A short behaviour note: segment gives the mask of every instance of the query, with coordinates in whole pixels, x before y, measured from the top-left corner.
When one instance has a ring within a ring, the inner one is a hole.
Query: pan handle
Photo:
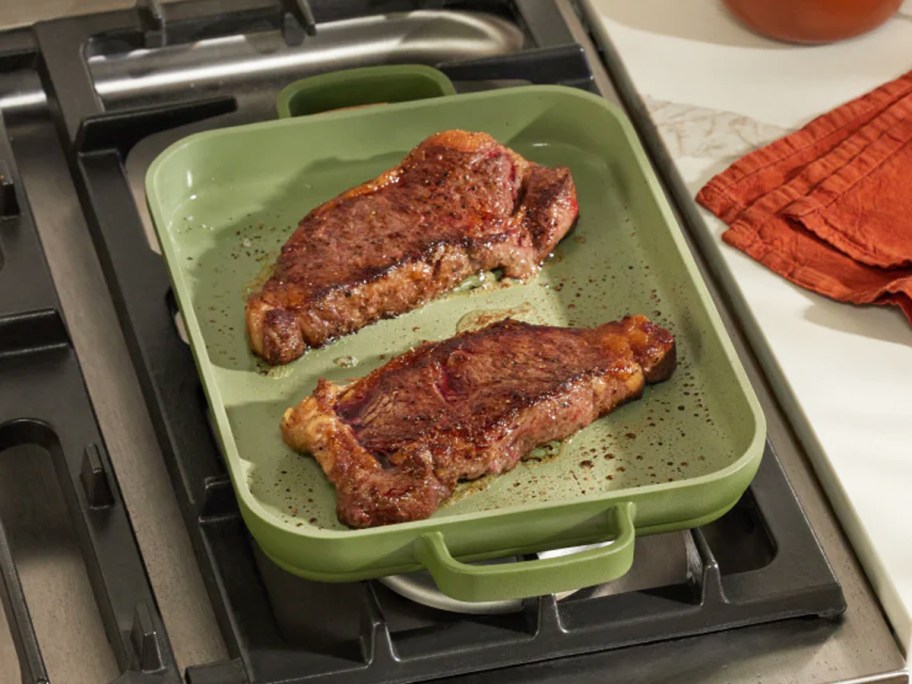
[[[277,97],[277,111],[279,118],[285,118],[316,114],[338,109],[394,102],[403,102],[455,94],[455,89],[447,76],[440,71],[425,65],[407,64],[374,66],[326,73],[296,81],[285,87]]]
[[[614,540],[611,544],[575,553],[531,561],[481,565],[468,564],[458,561],[450,554],[441,531],[433,532],[420,536],[416,543],[418,560],[427,568],[441,591],[455,599],[467,601],[489,601],[545,595],[608,582],[625,574],[630,568],[633,561],[635,535],[634,517],[635,507],[631,501],[609,508],[610,533]]]

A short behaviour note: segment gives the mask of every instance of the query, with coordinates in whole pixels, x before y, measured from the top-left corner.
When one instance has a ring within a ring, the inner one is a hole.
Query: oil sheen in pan
[[[519,612],[523,606],[523,599],[511,599],[481,602],[467,602],[451,598],[440,591],[429,573],[425,571],[382,577],[378,581],[400,595],[417,603],[433,608],[451,612],[469,614],[498,614]],[[536,556],[540,559],[546,559],[610,545],[613,541],[598,544],[539,552]],[[512,557],[479,563],[486,564],[517,562],[517,558]],[[558,601],[578,592],[581,588],[555,594]]]

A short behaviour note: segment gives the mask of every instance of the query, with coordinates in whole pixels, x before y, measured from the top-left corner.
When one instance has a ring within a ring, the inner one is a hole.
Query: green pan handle
[[[277,111],[279,118],[310,115],[337,109],[383,103],[402,102],[456,94],[450,79],[443,72],[425,65],[407,64],[368,67],[327,73],[299,80],[285,87],[277,96]]]
[[[420,536],[416,543],[418,560],[427,568],[441,591],[453,598],[465,601],[491,601],[530,597],[565,591],[608,582],[625,574],[632,566],[635,540],[634,503],[626,502],[610,509],[610,532],[614,539],[612,544],[571,554],[539,560],[496,564],[476,565],[460,562],[450,554],[441,532],[433,532]]]

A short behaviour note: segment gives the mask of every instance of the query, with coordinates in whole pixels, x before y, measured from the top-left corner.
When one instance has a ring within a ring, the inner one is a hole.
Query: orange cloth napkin
[[[722,236],[725,241],[796,284],[841,301],[899,306],[912,323],[912,71],[901,77],[808,123],[804,128],[746,156],[710,180],[698,193],[696,200],[731,226]]]

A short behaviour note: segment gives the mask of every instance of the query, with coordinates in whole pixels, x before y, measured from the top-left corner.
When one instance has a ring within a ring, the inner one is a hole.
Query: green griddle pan
[[[383,94],[381,71],[371,75],[371,97],[390,104],[322,113],[193,134],[168,148],[151,164],[146,177],[147,199],[243,518],[261,549],[282,568],[313,581],[348,582],[427,568],[443,593],[460,600],[483,601],[542,595],[606,582],[624,574],[632,564],[635,536],[700,526],[719,517],[736,503],[758,469],[765,437],[764,417],[631,125],[615,106],[593,94],[558,86],[525,86],[464,95],[418,93],[421,99],[403,102],[399,86],[408,68],[390,73],[396,98]],[[647,388],[644,397],[591,424],[568,441],[498,477],[461,485],[450,501],[427,520],[359,530],[347,529],[336,520],[334,490],[312,458],[292,452],[281,441],[279,424],[283,411],[310,393],[320,377],[347,383],[425,340],[444,339],[491,312],[537,323],[592,326],[633,313],[644,313],[676,334],[680,366],[669,381]],[[282,367],[270,368],[250,355],[244,333],[244,305],[301,217],[315,206],[395,165],[413,147],[433,132],[454,128],[485,131],[535,162],[570,166],[579,194],[580,220],[536,278],[527,283],[497,283],[491,278],[397,318],[381,321]],[[284,92],[283,115],[352,102],[300,84]],[[550,559],[477,565],[469,562],[610,541],[614,543]],[[333,74],[333,89],[346,82],[343,75]]]

